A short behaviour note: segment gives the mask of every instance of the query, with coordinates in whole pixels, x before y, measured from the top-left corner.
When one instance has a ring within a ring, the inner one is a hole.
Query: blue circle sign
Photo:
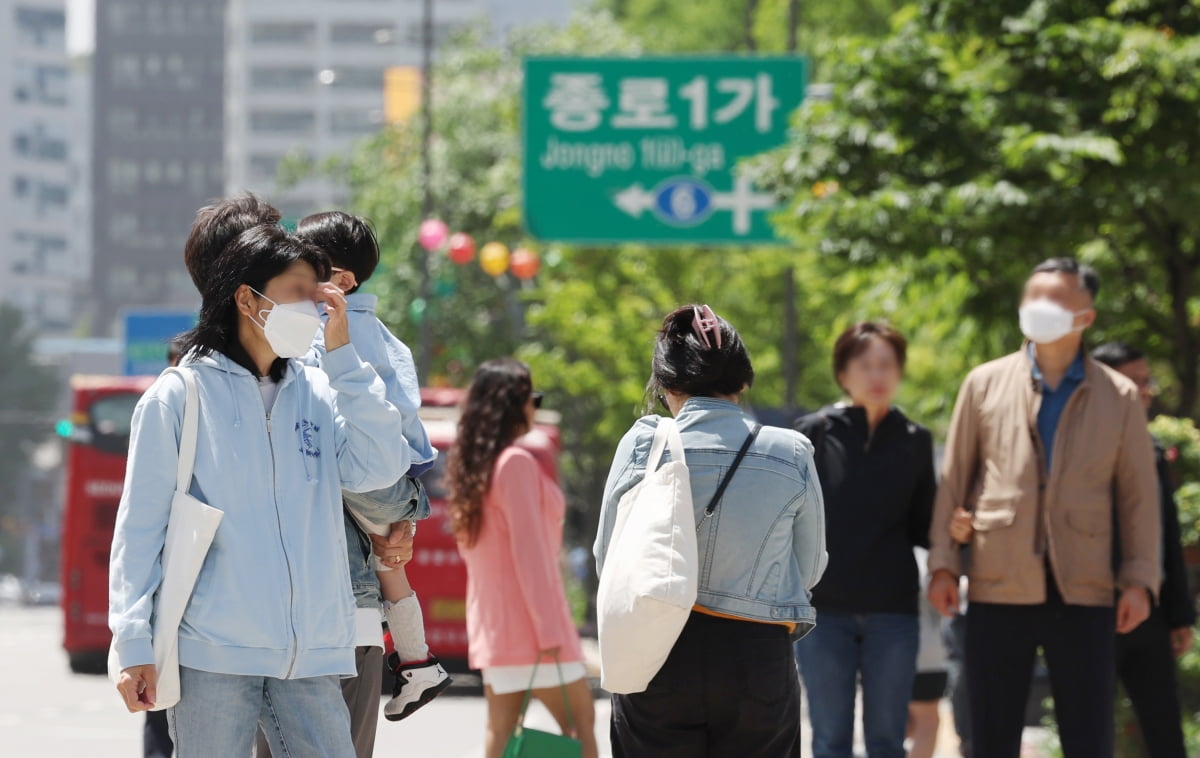
[[[653,212],[664,222],[678,226],[690,226],[698,224],[705,220],[713,211],[712,196],[714,191],[706,184],[689,176],[665,180],[655,188],[655,201]]]

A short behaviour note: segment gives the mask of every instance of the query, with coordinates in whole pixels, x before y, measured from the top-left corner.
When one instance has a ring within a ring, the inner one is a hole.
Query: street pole
[[[423,0],[422,35],[421,92],[421,163],[422,203],[421,222],[429,218],[433,211],[433,199],[431,185],[430,145],[432,132],[432,114],[431,91],[433,40],[433,0]],[[429,253],[418,244],[417,249],[420,280],[419,297],[424,306],[418,325],[419,333],[419,352],[418,375],[423,386],[427,382],[432,358],[430,319],[432,290],[429,266]]]
[[[788,9],[788,35],[787,48],[790,53],[795,53],[797,46],[797,39],[800,7],[799,6],[799,0],[789,0]]]
[[[784,329],[782,351],[784,382],[784,403],[789,423],[795,421],[798,378],[797,343],[798,338],[795,275],[794,267],[788,265],[784,271]],[[792,54],[796,53],[799,16],[799,0],[789,0],[788,39],[788,52]]]

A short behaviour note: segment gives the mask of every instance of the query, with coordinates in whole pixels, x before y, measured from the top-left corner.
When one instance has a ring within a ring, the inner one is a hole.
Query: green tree
[[[962,315],[977,322],[984,342],[946,342],[941,354],[976,354],[1019,340],[1015,313],[1021,282],[1032,264],[1051,255],[1075,254],[1100,268],[1106,283],[1100,302],[1099,339],[1123,338],[1143,346],[1172,372],[1174,412],[1195,416],[1200,388],[1197,276],[1200,217],[1192,207],[1200,193],[1197,156],[1200,129],[1200,1],[1154,0],[1001,1],[927,0],[898,14],[894,33],[875,41],[849,37],[831,41],[821,55],[823,79],[836,85],[832,102],[807,104],[797,115],[792,143],[754,165],[756,176],[789,199],[788,212],[779,216],[781,229],[845,267],[889,263],[970,277]]]
[[[628,30],[653,44],[655,53],[742,52],[781,52],[789,49],[789,39],[796,39],[796,50],[809,51],[821,38],[843,36],[847,34],[880,35],[888,32],[888,18],[903,4],[898,0],[760,0],[695,0],[691,3],[672,0],[610,0],[609,5]]]
[[[5,358],[0,363],[0,472],[0,516],[14,515],[20,493],[18,487],[34,446],[48,437],[52,431],[52,414],[61,386],[55,371],[36,362],[33,355],[33,333],[26,327],[20,310],[8,304],[0,304],[0,354]]]

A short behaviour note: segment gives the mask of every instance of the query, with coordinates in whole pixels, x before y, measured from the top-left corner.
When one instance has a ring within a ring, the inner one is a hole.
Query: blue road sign
[[[129,311],[124,316],[124,375],[156,375],[167,367],[168,344],[171,339],[193,328],[197,320],[196,314],[191,311],[156,310],[152,311]]]

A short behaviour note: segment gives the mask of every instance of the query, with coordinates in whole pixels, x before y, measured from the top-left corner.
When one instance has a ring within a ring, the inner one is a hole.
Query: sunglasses
[[[545,395],[545,392],[535,391],[531,393],[531,399],[535,409],[541,409]]]

